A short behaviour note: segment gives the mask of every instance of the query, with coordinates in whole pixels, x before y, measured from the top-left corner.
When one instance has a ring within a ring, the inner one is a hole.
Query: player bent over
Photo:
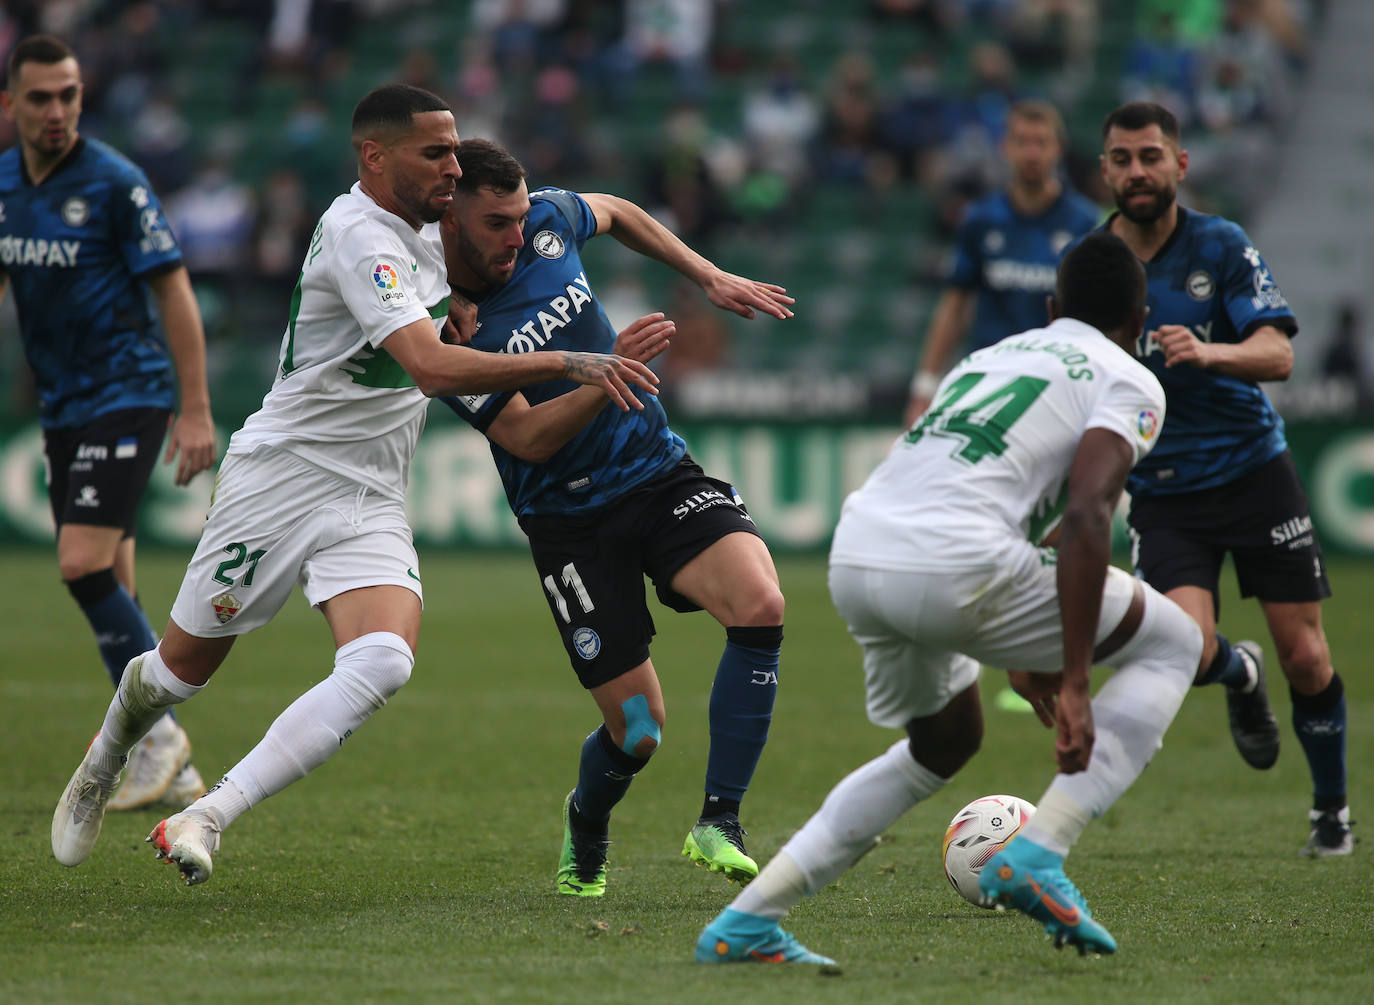
[[[977,679],[979,662],[1024,668],[1012,682],[1048,725],[1057,723],[1056,756],[1060,769],[1027,826],[980,873],[984,898],[1014,907],[1042,922],[1057,944],[1109,954],[1117,945],[1062,870],[1065,856],[1089,821],[1105,812],[1145,768],[1187,693],[1202,648],[1201,633],[1181,608],[1109,563],[1111,517],[1129,470],[1151,447],[1165,415],[1159,381],[1129,353],[1145,319],[1145,272],[1121,239],[1099,233],[1088,237],[1060,263],[1049,327],[1023,333],[967,357],[942,383],[933,407],[845,503],[830,555],[831,596],[863,652],[869,718],[878,726],[905,727],[908,736],[837,784],[818,811],[737,898],[702,931],[695,950],[698,961],[832,962],[798,943],[778,924],[790,908],[846,871],[900,815],[941,788],[978,749],[983,730]],[[1090,702],[1088,673],[1094,663],[1117,670]],[[1062,514],[1058,554],[1036,546]]]
[[[326,761],[411,676],[422,605],[419,565],[404,511],[404,487],[431,395],[507,389],[557,377],[592,385],[587,394],[607,393],[623,407],[636,403],[627,380],[651,390],[655,379],[643,364],[611,356],[568,352],[499,357],[440,342],[450,294],[437,224],[451,200],[459,173],[453,115],[437,96],[407,85],[386,85],[366,95],[353,113],[352,136],[361,180],[325,211],[306,256],[281,349],[279,372],[261,407],[231,439],[199,546],[187,570],[161,644],[129,661],[102,726],[55,808],[51,837],[55,858],[75,866],[91,853],[129,750],[167,709],[197,694],[226,657],[236,637],[270,621],[297,583],[329,623],[336,648],[331,674],[282,712],[259,744],[206,795],[157,825],[148,839],[191,885],[209,879],[221,832],[241,814]]]

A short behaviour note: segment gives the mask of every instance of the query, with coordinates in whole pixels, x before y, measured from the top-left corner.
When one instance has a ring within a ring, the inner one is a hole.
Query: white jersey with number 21
[[[231,439],[227,454],[247,454],[264,445],[278,447],[390,498],[403,498],[411,460],[423,427],[428,401],[405,371],[385,350],[384,341],[395,331],[418,320],[432,318],[438,332],[446,319],[449,290],[437,223],[414,230],[400,218],[380,207],[356,185],[337,198],[321,218],[305,257],[282,344],[276,378],[259,409]]]

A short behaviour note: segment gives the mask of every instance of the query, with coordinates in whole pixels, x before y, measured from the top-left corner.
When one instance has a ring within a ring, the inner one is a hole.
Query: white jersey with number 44
[[[830,564],[894,570],[924,570],[996,564],[1008,541],[1039,543],[1057,524],[1067,500],[1067,474],[1084,432],[1101,427],[1118,434],[1134,448],[1136,463],[1152,448],[1165,418],[1165,397],[1159,382],[1149,370],[1091,326],[1072,319],[1058,319],[1045,328],[1028,331],[971,354],[942,380],[930,411],[898,441],[862,487],[847,497],[832,545]]]
[[[283,338],[276,378],[260,407],[231,438],[227,453],[249,453],[263,445],[278,447],[391,498],[403,498],[410,464],[423,427],[428,401],[405,371],[384,349],[385,338],[406,325],[429,317],[440,331],[446,317],[449,292],[438,225],[429,224],[416,231],[399,217],[381,208],[357,185],[337,198],[322,216],[305,257]]]

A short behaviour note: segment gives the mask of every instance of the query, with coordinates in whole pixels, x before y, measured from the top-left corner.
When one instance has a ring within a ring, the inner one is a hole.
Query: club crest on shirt
[[[236,616],[243,606],[241,601],[233,594],[228,591],[210,599],[216,619],[221,625],[226,624]]]
[[[1211,299],[1215,292],[1215,282],[1213,278],[1208,272],[1199,270],[1188,276],[1185,287],[1190,298],[1198,302],[1205,302]]]
[[[554,260],[561,258],[565,254],[566,248],[563,239],[554,232],[547,230],[541,230],[532,239],[531,244],[536,253],[547,259]]]
[[[76,227],[84,225],[89,220],[90,210],[89,203],[83,198],[76,195],[67,199],[63,204],[60,211],[63,221],[69,226]]]

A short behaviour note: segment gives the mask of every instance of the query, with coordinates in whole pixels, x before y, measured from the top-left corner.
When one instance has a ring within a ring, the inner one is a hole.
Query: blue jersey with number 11
[[[588,204],[577,194],[557,189],[541,189],[531,194],[531,207],[511,280],[477,298],[479,328],[470,345],[485,351],[518,353],[549,350],[611,353],[617,334],[593,293],[579,254],[582,245],[596,233],[596,220]],[[517,516],[586,514],[595,512],[636,486],[672,468],[685,454],[685,442],[668,428],[665,412],[655,395],[638,394],[645,409],[624,412],[609,401],[596,418],[544,464],[518,459],[493,442],[490,446],[510,503]],[[509,392],[441,398],[477,431],[485,432],[514,393],[523,393],[533,406],[576,389],[577,383],[562,379]]]

